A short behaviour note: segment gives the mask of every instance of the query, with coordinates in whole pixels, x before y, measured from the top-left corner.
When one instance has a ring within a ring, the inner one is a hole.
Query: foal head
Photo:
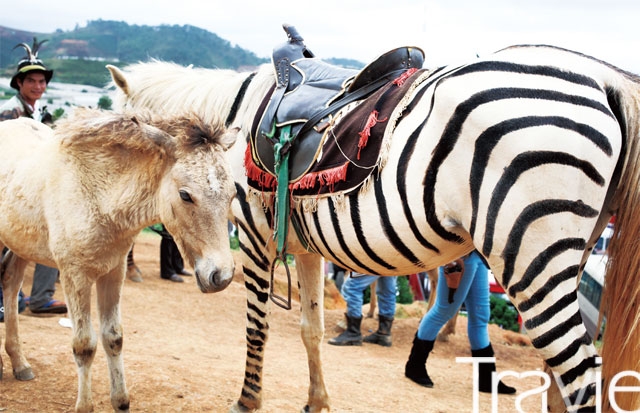
[[[193,115],[161,119],[150,124],[167,133],[164,138],[170,140],[167,153],[172,165],[160,184],[158,202],[160,220],[175,239],[181,252],[194,268],[198,285],[203,292],[216,292],[225,288],[233,280],[234,262],[229,245],[229,238],[227,220],[231,202],[235,195],[234,179],[223,153],[235,142],[237,130],[226,130],[220,122],[205,122]]]
[[[137,231],[153,223],[162,222],[174,238],[183,256],[195,269],[197,282],[202,292],[215,292],[224,289],[233,279],[234,263],[229,244],[227,218],[231,202],[235,194],[234,180],[223,153],[235,142],[236,129],[227,131],[219,121],[207,122],[192,114],[157,117],[148,113],[120,114],[87,109],[75,109],[73,117],[61,122],[56,130],[62,137],[61,146],[66,156],[74,159],[75,170],[82,171],[79,180],[95,194],[90,198],[100,200],[99,210],[109,212],[122,230]]]

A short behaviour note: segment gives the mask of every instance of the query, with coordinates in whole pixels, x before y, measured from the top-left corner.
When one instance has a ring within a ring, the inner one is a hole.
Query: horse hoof
[[[34,379],[35,377],[31,368],[30,367],[18,372],[14,370],[14,376],[17,380],[24,381],[28,381]]]

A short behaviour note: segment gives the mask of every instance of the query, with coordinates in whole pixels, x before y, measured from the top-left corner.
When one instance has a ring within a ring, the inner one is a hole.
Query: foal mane
[[[109,147],[123,148],[130,151],[142,152],[163,150],[167,152],[175,152],[175,157],[189,151],[218,144],[222,145],[221,138],[225,131],[224,125],[218,119],[207,123],[200,117],[193,113],[160,117],[147,111],[137,111],[133,113],[117,113],[95,109],[77,108],[71,116],[62,120],[56,125],[55,132],[61,139],[61,146],[64,150],[85,152],[94,148],[99,151],[103,151]]]

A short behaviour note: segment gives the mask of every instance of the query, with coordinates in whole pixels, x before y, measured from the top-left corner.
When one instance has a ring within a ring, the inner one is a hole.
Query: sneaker
[[[43,306],[39,308],[30,308],[31,312],[35,314],[62,314],[67,312],[67,307],[65,303],[58,300],[52,299],[47,303]]]

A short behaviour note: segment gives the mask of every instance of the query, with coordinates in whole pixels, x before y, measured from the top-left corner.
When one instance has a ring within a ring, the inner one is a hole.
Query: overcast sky
[[[323,58],[336,57],[353,58],[366,63],[390,49],[405,45],[420,46],[426,53],[425,67],[457,63],[516,44],[551,44],[583,52],[633,72],[640,73],[640,1],[632,0],[343,0],[208,0],[108,0],[95,2],[83,0],[53,0],[44,2],[15,1],[1,13],[0,24],[12,28],[46,33],[58,29],[71,30],[92,20],[115,20],[140,25],[193,25],[207,30],[261,57],[269,57],[273,47],[286,39],[281,24],[288,23],[296,27],[316,56]],[[185,47],[206,47],[206,45],[185,45]]]

